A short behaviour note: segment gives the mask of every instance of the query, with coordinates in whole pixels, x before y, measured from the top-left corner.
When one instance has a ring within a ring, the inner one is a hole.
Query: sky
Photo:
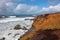
[[[60,12],[60,0],[0,0],[0,15],[36,15],[40,14],[49,13]]]

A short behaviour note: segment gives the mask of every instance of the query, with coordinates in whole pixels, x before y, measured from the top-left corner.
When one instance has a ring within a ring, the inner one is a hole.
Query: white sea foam
[[[16,16],[9,16],[9,18],[16,18]]]
[[[4,23],[12,21],[18,21],[26,19],[24,18],[5,18],[1,20],[0,19],[0,23]]]
[[[31,28],[33,21],[31,20],[25,20],[26,16],[25,18],[8,18],[0,19],[0,39],[4,37],[5,37],[5,40],[18,40],[18,38],[19,38],[24,34]],[[21,30],[23,29],[18,30],[14,30],[14,28],[17,24],[21,25],[22,28],[26,27],[28,30]],[[33,17],[26,17],[31,19]],[[8,35],[9,34],[11,35]]]
[[[12,21],[18,21],[28,19],[33,19],[35,17],[29,17],[19,18],[15,17],[17,18],[8,18],[0,19],[0,23],[4,23]]]

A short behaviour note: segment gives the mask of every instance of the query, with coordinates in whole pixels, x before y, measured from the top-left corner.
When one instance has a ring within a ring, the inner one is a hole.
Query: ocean
[[[12,16],[8,17],[1,17],[0,20],[0,39],[6,38],[3,40],[17,40],[24,34],[32,27],[33,20],[24,20],[27,19],[34,19],[34,17],[19,17]],[[19,27],[24,28],[24,26],[27,30],[20,29],[18,30],[14,30],[14,28],[17,24],[22,25]],[[10,34],[10,35],[9,36],[9,34]],[[17,35],[16,36],[16,34],[17,34]]]

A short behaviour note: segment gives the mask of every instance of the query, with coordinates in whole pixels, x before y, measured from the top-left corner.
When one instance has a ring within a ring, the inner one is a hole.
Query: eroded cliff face
[[[28,40],[60,40],[60,30],[55,29],[53,30],[49,30],[51,29],[47,30],[41,30],[37,31],[37,33],[31,38]]]
[[[32,24],[36,31],[40,30],[51,29],[60,29],[60,13],[54,13],[52,14],[47,14],[41,15],[35,18],[34,23]]]
[[[60,37],[60,13],[44,14],[44,15],[40,15],[35,18],[33,24],[32,24],[33,30],[30,32],[24,35],[20,40],[59,40]],[[47,37],[45,38],[45,36],[51,35],[51,38],[53,36],[53,38],[50,39],[50,37],[49,38]],[[53,33],[53,35],[51,33]],[[39,37],[38,36],[39,35]],[[56,35],[54,36],[54,35]],[[42,37],[44,37],[42,38]],[[56,33],[57,32],[57,33]],[[56,36],[56,37],[55,36]],[[45,39],[44,39],[45,38]],[[55,39],[56,38],[56,39]]]

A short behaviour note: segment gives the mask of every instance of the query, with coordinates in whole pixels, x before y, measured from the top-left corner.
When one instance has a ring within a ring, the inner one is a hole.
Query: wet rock
[[[21,38],[17,39],[20,40],[20,39]]]
[[[11,35],[11,33],[7,34],[10,35]]]
[[[12,37],[16,37],[16,36],[21,34],[18,33],[16,34]]]
[[[27,30],[27,28],[25,27],[21,28],[24,30]]]
[[[14,29],[17,30],[21,29],[21,25],[17,24]]]
[[[3,39],[0,39],[1,40],[5,40],[5,37],[1,38]]]

